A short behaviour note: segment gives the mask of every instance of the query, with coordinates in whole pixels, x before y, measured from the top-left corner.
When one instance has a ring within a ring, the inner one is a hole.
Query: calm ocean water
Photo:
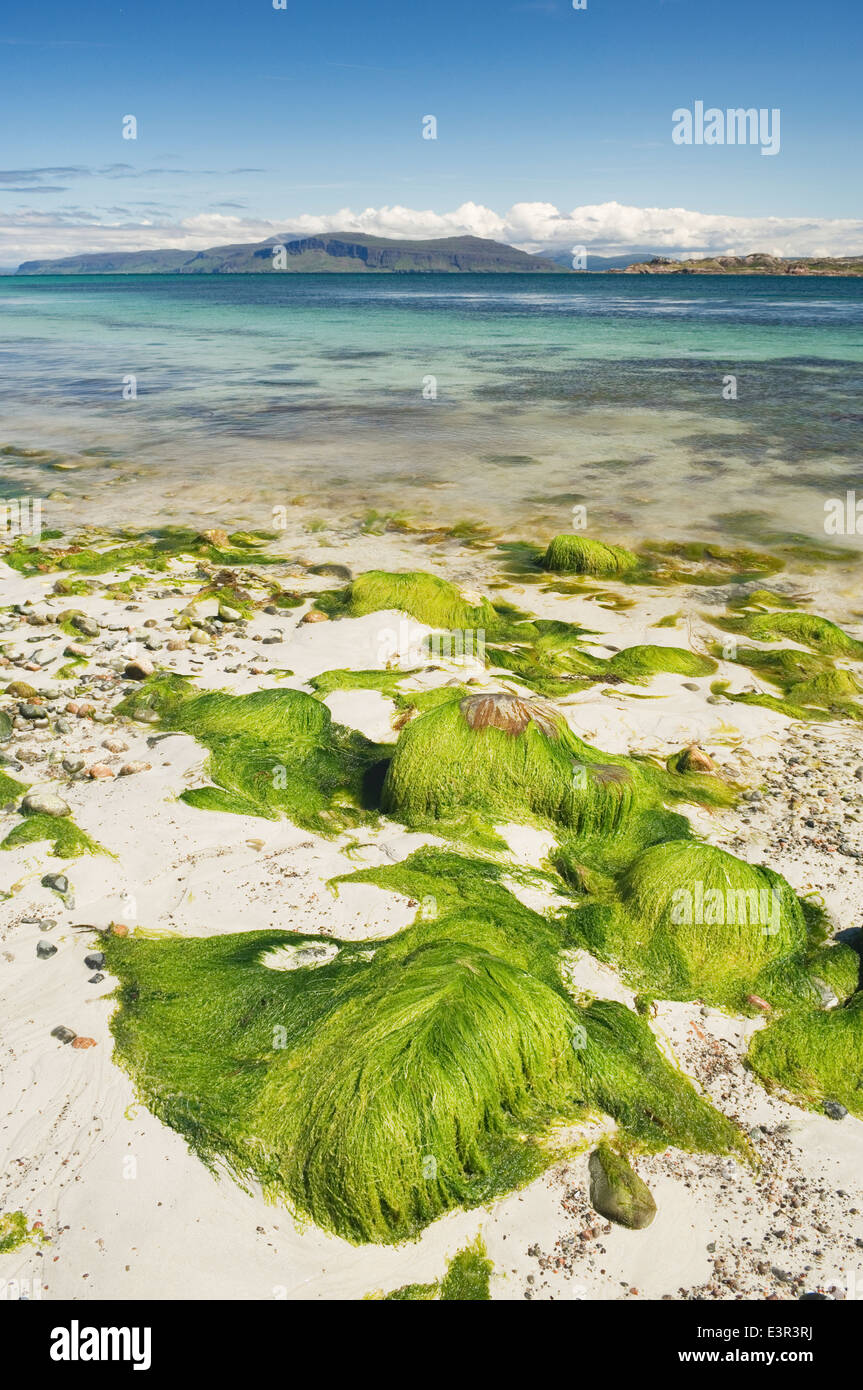
[[[8,450],[0,457],[0,496],[50,495],[58,515],[78,508],[83,520],[138,525],[203,516],[267,526],[274,508],[300,496],[317,516],[350,517],[370,507],[432,523],[477,519],[522,534],[567,529],[573,504],[586,504],[592,534],[760,536],[774,529],[823,536],[824,500],[863,485],[863,280],[580,276],[299,276],[274,274],[257,276],[173,277],[49,277],[0,278],[0,445],[47,451],[39,460]],[[736,376],[737,400],[723,399],[723,383]]]

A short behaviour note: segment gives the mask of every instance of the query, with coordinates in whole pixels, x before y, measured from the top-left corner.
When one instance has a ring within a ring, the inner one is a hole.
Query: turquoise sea
[[[349,518],[371,508],[442,525],[469,518],[520,533],[568,529],[572,505],[586,504],[591,534],[756,537],[779,530],[823,536],[824,501],[856,487],[863,497],[863,281],[855,279],[565,276],[302,276],[271,274],[254,276],[2,277],[0,285],[0,496],[48,496],[59,514],[78,508],[84,521],[136,525],[225,514],[226,521],[268,526],[273,508],[300,497],[317,516]]]

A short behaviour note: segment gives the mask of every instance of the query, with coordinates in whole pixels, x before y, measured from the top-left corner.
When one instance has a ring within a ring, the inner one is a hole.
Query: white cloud
[[[447,213],[393,206],[354,211],[348,207],[327,215],[305,214],[278,220],[206,213],[173,222],[168,219],[110,222],[78,209],[62,214],[33,210],[0,216],[0,265],[13,266],[26,259],[58,257],[85,252],[177,248],[193,251],[220,244],[262,240],[275,235],[299,236],[342,231],[409,239],[425,239],[468,234],[500,240],[532,252],[563,250],[582,244],[597,254],[622,254],[645,250],[687,255],[764,251],[779,255],[844,255],[863,252],[863,221],[850,219],[749,217],[698,212],[682,208],[641,208],[613,202],[582,206],[565,213],[549,203],[517,203],[503,215],[470,201]]]

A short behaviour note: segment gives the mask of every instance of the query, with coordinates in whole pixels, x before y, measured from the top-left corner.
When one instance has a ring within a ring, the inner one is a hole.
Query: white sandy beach
[[[154,729],[129,721],[99,723],[64,710],[76,683],[88,674],[109,678],[86,696],[98,713],[112,709],[122,689],[116,658],[138,654],[145,622],[162,644],[181,635],[170,624],[203,582],[196,560],[175,563],[126,604],[95,593],[71,599],[51,593],[56,574],[25,579],[0,563],[2,603],[29,606],[4,618],[0,688],[15,680],[46,688],[69,732],[18,728],[5,752],[29,754],[19,778],[67,799],[76,824],[112,853],[66,862],[38,844],[0,853],[0,1174],[0,1212],[23,1211],[46,1239],[0,1257],[0,1287],[6,1295],[64,1299],[351,1299],[441,1277],[448,1259],[481,1232],[494,1267],[494,1299],[797,1298],[802,1290],[863,1288],[863,1123],[848,1114],[840,1123],[767,1094],[741,1062],[753,1029],[762,1024],[691,1004],[662,1003],[650,1022],[658,1039],[717,1106],[751,1133],[762,1167],[672,1150],[636,1162],[658,1205],[655,1223],[642,1232],[608,1226],[588,1205],[587,1155],[600,1126],[586,1126],[577,1155],[491,1207],[450,1214],[402,1247],[354,1246],[300,1222],[225,1176],[216,1177],[137,1099],[130,1078],[112,1061],[113,976],[91,985],[83,957],[100,946],[94,931],[115,922],[191,936],[275,927],[342,939],[380,938],[401,931],[417,912],[405,897],[366,885],[326,886],[335,875],[401,859],[430,839],[385,820],[348,854],[356,835],[326,839],[289,823],[200,811],[177,798],[201,780],[206,751],[185,733],[152,740]],[[863,925],[863,784],[852,773],[863,761],[862,727],[845,722],[799,725],[771,710],[709,698],[713,679],[660,675],[644,688],[596,686],[559,702],[578,736],[612,753],[668,754],[696,741],[733,777],[753,788],[817,762],[801,811],[779,790],[725,812],[686,808],[697,831],[710,842],[782,872],[797,891],[821,893],[837,931]],[[325,547],[288,535],[276,578],[310,596],[339,582],[312,576],[304,566],[329,561],[351,568],[428,569],[465,587],[595,630],[598,654],[644,642],[702,650],[716,636],[703,590],[638,588],[634,607],[614,611],[586,598],[523,586],[487,589],[496,571],[488,552],[389,536],[333,538]],[[298,688],[324,670],[380,667],[381,631],[407,622],[399,612],[302,625],[307,606],[273,615],[256,612],[247,633],[149,654],[156,665],[194,676],[199,687],[244,693],[272,684]],[[812,607],[861,638],[863,627],[848,574],[814,579],[787,572],[770,582],[778,591],[809,588]],[[73,606],[97,620],[101,630],[76,676],[57,682],[68,638],[25,621],[25,613],[54,614]],[[371,691],[339,691],[327,700],[336,720],[377,740],[395,741],[393,702]],[[602,997],[632,998],[613,971],[580,952],[573,961],[573,981]],[[549,845],[537,832],[511,825],[504,830],[515,862],[538,864]],[[729,662],[718,673],[736,689],[773,689]],[[828,845],[827,831],[842,793],[846,852]],[[67,874],[75,904],[39,882],[46,873]],[[96,1043],[77,1050],[50,1036],[59,1024]],[[465,680],[465,667],[443,662],[424,681]],[[83,774],[69,778],[59,762],[81,758]],[[499,679],[476,666],[467,674],[496,688]],[[34,670],[33,651],[46,648],[57,656]],[[678,627],[655,628],[658,619],[683,610]],[[0,839],[20,817],[0,811]],[[44,940],[58,948],[48,960],[35,955]],[[115,774],[134,761],[152,765],[130,775]],[[412,643],[430,631],[409,620]],[[85,775],[97,763],[116,775]]]

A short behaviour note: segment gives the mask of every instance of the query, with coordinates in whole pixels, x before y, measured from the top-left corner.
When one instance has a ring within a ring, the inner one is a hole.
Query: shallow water
[[[521,533],[569,530],[573,505],[585,504],[593,534],[758,538],[775,530],[823,537],[824,501],[863,484],[860,444],[863,423],[863,281],[838,279],[461,276],[291,276],[290,275],[0,278],[0,444],[48,450],[47,460],[0,455],[0,496],[44,496],[55,519],[140,525],[206,516],[261,526],[272,524],[272,510],[299,497],[321,517],[349,517],[371,507],[437,525],[470,518]],[[723,400],[723,379],[736,375],[738,399]],[[124,377],[136,377],[137,399],[123,401]]]

